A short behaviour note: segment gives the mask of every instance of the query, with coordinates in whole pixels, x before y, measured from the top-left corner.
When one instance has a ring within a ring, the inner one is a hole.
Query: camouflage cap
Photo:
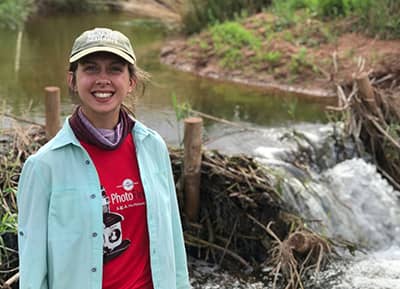
[[[80,36],[76,38],[71,51],[69,62],[71,63],[76,61],[89,54],[96,52],[109,52],[115,54],[119,56],[131,64],[135,64],[136,58],[131,44],[129,39],[125,35],[118,31],[113,30],[106,28],[94,28],[94,29],[83,32]]]

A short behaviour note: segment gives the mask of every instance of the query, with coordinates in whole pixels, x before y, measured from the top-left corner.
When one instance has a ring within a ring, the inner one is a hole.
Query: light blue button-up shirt
[[[103,223],[102,200],[99,178],[95,167],[86,151],[80,144],[66,119],[64,126],[56,136],[25,162],[20,179],[17,197],[19,209],[18,219],[20,267],[20,289],[102,289],[103,249]],[[176,195],[168,151],[162,137],[136,120],[133,133],[140,173],[146,197],[148,232],[149,232],[151,269],[154,289],[185,289],[190,288],[188,277],[185,249]]]

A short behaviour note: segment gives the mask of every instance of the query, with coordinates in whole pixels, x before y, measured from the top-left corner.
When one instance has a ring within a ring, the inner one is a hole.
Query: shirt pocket
[[[81,235],[87,227],[90,222],[89,220],[90,216],[90,205],[84,197],[85,195],[82,191],[74,189],[65,190],[54,192],[51,199],[49,211],[49,238],[61,240],[61,239],[70,240],[75,239]]]

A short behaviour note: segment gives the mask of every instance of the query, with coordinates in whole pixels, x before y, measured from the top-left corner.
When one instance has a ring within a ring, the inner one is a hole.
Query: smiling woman
[[[122,103],[135,88],[143,73],[136,65],[136,58],[129,39],[120,32],[105,28],[97,28],[84,32],[75,40],[70,57],[70,70],[68,74],[69,88],[78,95],[81,102],[56,136],[25,162],[21,175],[18,190],[18,214],[20,270],[20,287],[35,289],[63,289],[72,288],[115,289],[119,288],[134,289],[185,289],[190,288],[183,236],[171,165],[166,145],[158,133],[148,128],[132,117]]]

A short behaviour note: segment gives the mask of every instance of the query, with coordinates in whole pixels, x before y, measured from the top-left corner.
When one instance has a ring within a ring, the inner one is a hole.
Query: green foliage
[[[303,47],[297,52],[298,53],[292,55],[291,58],[290,65],[289,63],[290,71],[294,73],[298,73],[301,71],[301,67],[308,66],[309,64],[307,60],[307,49]]]
[[[0,3],[0,27],[4,27],[14,29],[20,29],[32,11],[33,7],[33,0],[2,0]]]
[[[217,0],[219,1],[211,0],[189,0],[188,9],[187,13],[183,16],[184,29],[186,33],[190,34],[198,32],[210,25],[242,17],[246,17],[255,13],[260,12],[264,9],[268,8],[272,1],[273,0]]]
[[[242,60],[243,56],[241,49],[245,47],[249,47],[250,49],[257,50],[261,45],[261,40],[250,31],[244,28],[240,23],[234,22],[224,22],[226,23],[218,24],[214,25],[210,30],[216,52],[222,57],[221,63],[224,67],[231,68],[235,68],[240,60]]]
[[[280,62],[282,55],[279,51],[269,51],[261,55],[260,60],[262,61],[266,61],[269,65],[274,66],[278,64]]]
[[[354,14],[360,18],[358,25],[360,29],[366,30],[367,33],[374,36],[379,36],[380,38],[391,39],[400,38],[400,0],[365,0],[363,1],[359,0],[355,6],[354,4]]]
[[[181,147],[183,143],[183,139],[181,135],[181,124],[182,120],[190,116],[191,107],[189,103],[188,102],[178,103],[177,97],[175,93],[172,93],[171,97],[172,101],[172,103],[175,113],[177,124],[177,132],[179,144]]]
[[[357,29],[374,36],[378,35],[382,38],[400,38],[400,0],[274,0],[272,6],[274,12],[287,22],[294,23],[299,21],[296,11],[302,9],[306,11],[310,17],[316,16],[322,19],[333,19],[341,17],[356,16],[358,20],[355,26]]]
[[[189,116],[191,108],[190,104],[185,102],[183,103],[178,103],[176,94],[174,93],[172,93],[171,99],[172,97],[172,102],[176,117],[177,121],[180,121]]]
[[[224,22],[226,23],[214,25],[211,29],[212,38],[215,46],[218,50],[227,46],[239,48],[243,46],[249,46],[252,48],[256,48],[260,46],[261,40],[255,36],[252,32],[244,28],[240,23],[236,22]]]

